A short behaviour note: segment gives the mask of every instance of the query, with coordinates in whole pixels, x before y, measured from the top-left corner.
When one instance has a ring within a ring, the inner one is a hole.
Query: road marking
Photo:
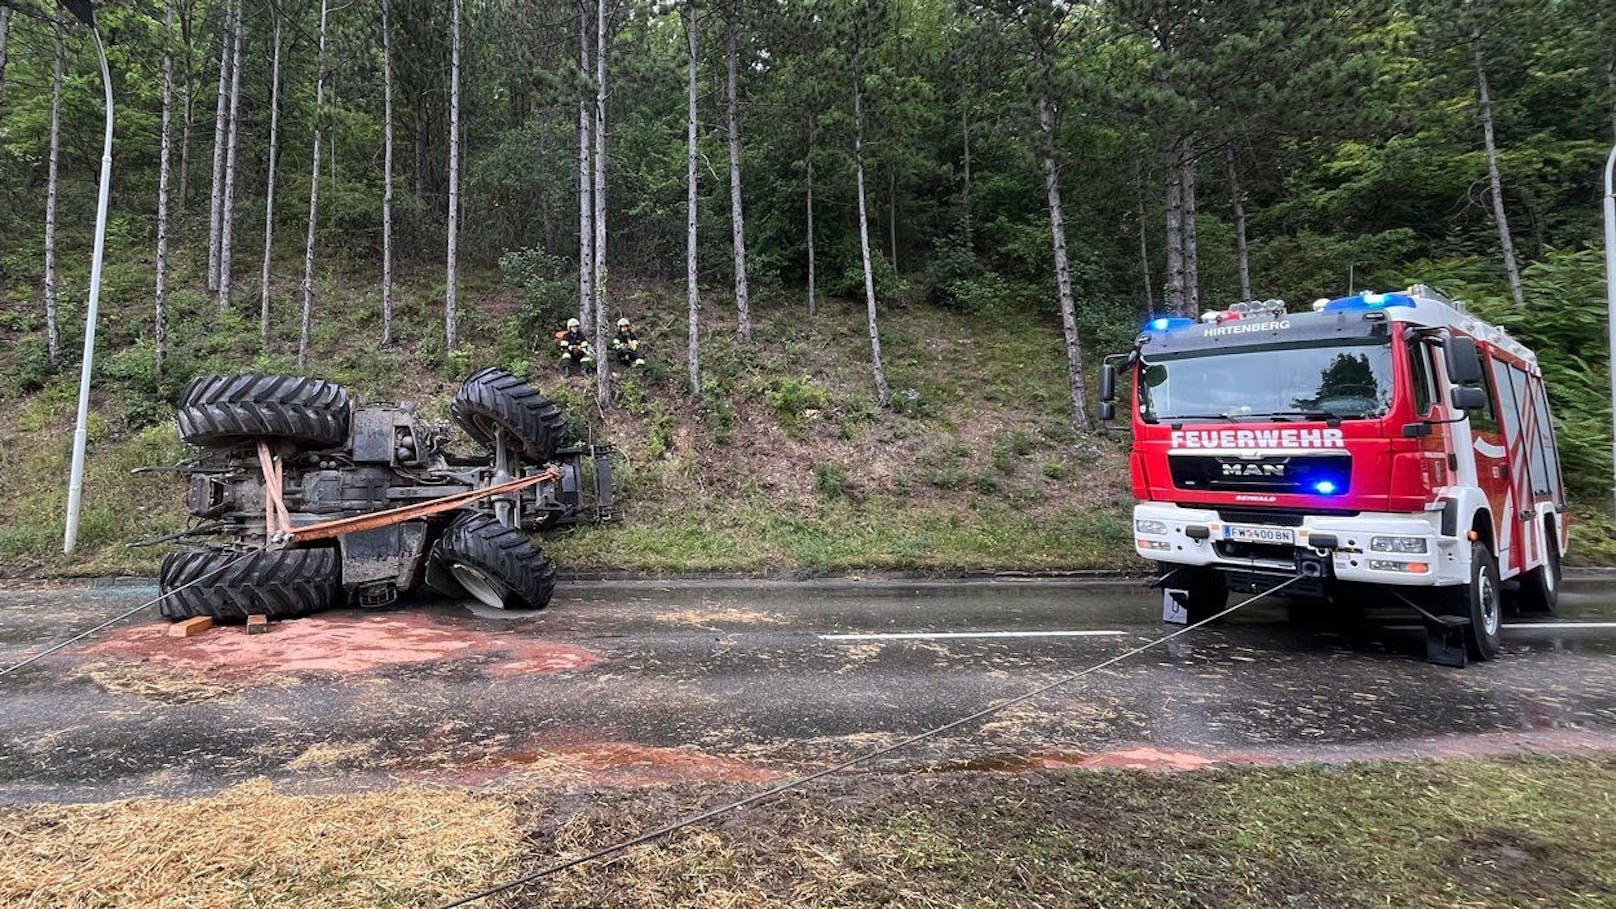
[[[987,638],[1050,637],[1098,637],[1121,636],[1128,632],[1118,630],[1058,630],[1054,631],[994,631],[972,632],[913,632],[822,634],[817,636],[822,640],[844,641],[855,640],[959,639]]]

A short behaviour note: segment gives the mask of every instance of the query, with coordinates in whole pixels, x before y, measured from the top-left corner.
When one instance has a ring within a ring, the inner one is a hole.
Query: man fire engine
[[[1230,590],[1263,591],[1291,579],[1283,594],[1333,601],[1357,586],[1380,603],[1416,608],[1427,620],[1432,660],[1488,659],[1498,653],[1501,612],[1507,595],[1523,610],[1553,611],[1567,534],[1563,487],[1548,404],[1536,356],[1503,331],[1421,284],[1400,293],[1368,294],[1315,302],[1310,312],[1288,313],[1282,301],[1250,302],[1200,318],[1159,318],[1148,324],[1129,354],[1109,358],[1102,372],[1102,418],[1113,415],[1118,359],[1133,377],[1131,469],[1136,550],[1168,572],[1162,581],[1194,622],[1224,610]]]

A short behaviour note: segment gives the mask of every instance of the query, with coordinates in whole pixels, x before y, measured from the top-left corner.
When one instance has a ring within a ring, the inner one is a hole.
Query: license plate
[[[1226,540],[1252,543],[1282,545],[1295,545],[1295,533],[1292,528],[1263,526],[1239,525],[1225,525],[1223,535]]]

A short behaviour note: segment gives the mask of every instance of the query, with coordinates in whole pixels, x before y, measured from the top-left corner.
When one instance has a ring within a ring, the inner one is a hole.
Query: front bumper
[[[1460,537],[1444,537],[1440,532],[1440,512],[1400,513],[1363,512],[1352,516],[1246,512],[1228,521],[1216,509],[1188,508],[1166,503],[1140,503],[1134,509],[1134,540],[1137,553],[1146,558],[1167,564],[1212,567],[1235,573],[1299,574],[1306,563],[1327,565],[1327,576],[1339,581],[1419,587],[1444,586],[1466,583],[1469,578],[1469,548]],[[1370,549],[1375,537],[1395,537],[1424,543],[1424,552],[1383,552]],[[1231,539],[1231,527],[1260,529],[1275,542],[1251,543]],[[1288,535],[1293,542],[1280,542]]]

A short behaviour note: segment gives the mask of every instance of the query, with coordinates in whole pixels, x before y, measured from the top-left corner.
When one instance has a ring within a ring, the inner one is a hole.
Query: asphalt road
[[[762,781],[891,742],[1115,656],[1163,634],[1159,597],[1134,581],[587,582],[567,584],[543,613],[499,613],[441,600],[278,624],[262,636],[224,627],[190,639],[172,638],[153,611],[0,679],[0,801],[81,800],[204,792],[262,775],[295,792],[341,790],[407,779],[476,783],[518,774],[547,781],[634,784],[695,777]],[[877,771],[963,768],[997,770],[1076,766],[1198,767],[1211,762],[1339,761],[1390,756],[1616,749],[1616,597],[1609,579],[1569,580],[1558,620],[1510,626],[1501,659],[1459,670],[1427,665],[1420,631],[1394,609],[1357,624],[1265,602],[949,736],[879,762]],[[154,596],[151,587],[0,588],[0,666]]]

